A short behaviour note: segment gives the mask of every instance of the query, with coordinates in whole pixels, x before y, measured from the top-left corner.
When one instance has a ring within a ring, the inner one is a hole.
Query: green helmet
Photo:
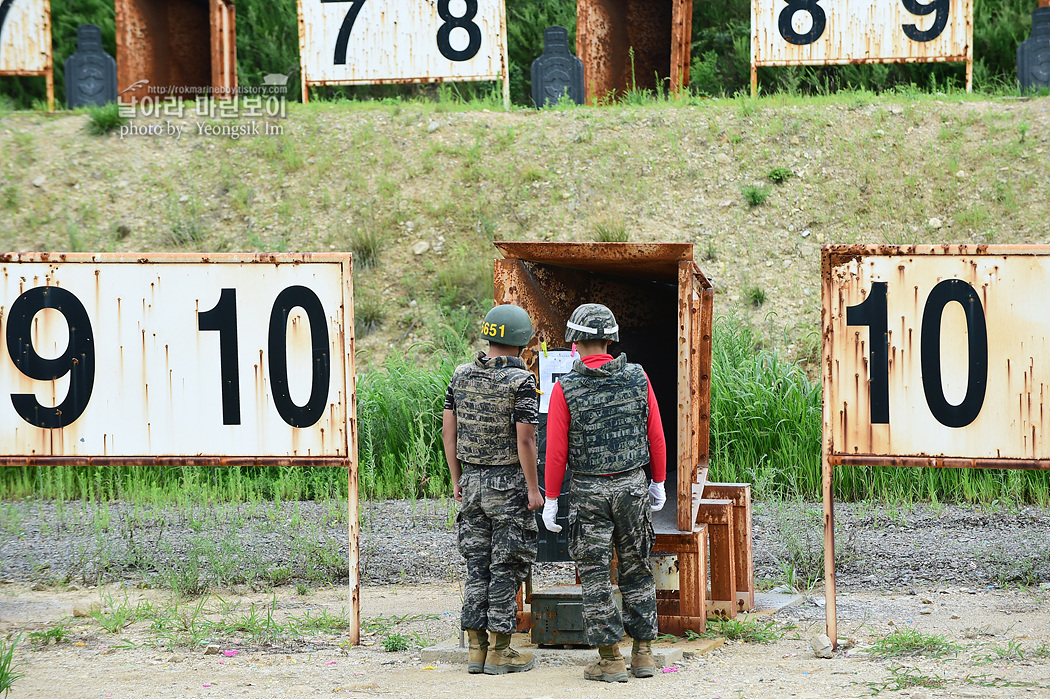
[[[565,342],[576,342],[590,340],[605,340],[618,341],[618,326],[612,311],[604,305],[591,303],[578,306],[573,312],[568,320],[565,335]]]
[[[511,346],[524,347],[528,344],[533,335],[533,328],[528,313],[518,306],[511,304],[495,306],[485,315],[482,331],[482,336],[490,342]]]

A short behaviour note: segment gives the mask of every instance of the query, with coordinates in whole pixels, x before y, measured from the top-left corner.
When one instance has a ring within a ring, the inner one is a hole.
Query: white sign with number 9
[[[0,456],[59,457],[348,458],[348,397],[352,392],[352,335],[343,311],[353,306],[348,256],[177,256],[125,261],[117,256],[69,255],[58,259],[37,254],[0,263],[0,435]]]
[[[972,55],[972,32],[973,0],[752,0],[752,55],[754,64],[761,66],[847,63],[933,61],[964,61]]]
[[[503,75],[505,36],[505,8],[502,0],[321,0],[299,0],[301,57],[304,79],[310,84],[338,84],[456,80],[495,80]]]

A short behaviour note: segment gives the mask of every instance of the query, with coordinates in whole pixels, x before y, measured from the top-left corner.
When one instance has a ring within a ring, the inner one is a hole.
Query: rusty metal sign
[[[897,465],[1050,468],[1050,393],[1050,321],[1045,312],[1045,289],[1050,288],[1050,248],[969,246],[878,248],[854,246],[824,248],[824,426],[828,456],[836,463],[873,463]]]
[[[421,0],[414,2],[380,2],[376,0],[298,0],[300,52],[304,103],[308,100],[307,85],[323,85],[504,80],[504,101],[509,101],[509,76],[507,68],[506,13],[503,0]]]
[[[828,636],[837,643],[834,538],[834,471],[836,465],[1050,469],[1050,318],[1046,313],[1046,289],[1050,287],[1050,246],[825,246],[822,251],[823,349],[823,487],[825,542],[825,593]]]
[[[49,109],[54,110],[53,60],[52,54],[50,0],[0,0],[0,75],[31,76],[43,76],[47,78],[47,90]]]
[[[752,0],[751,74],[753,95],[757,88],[757,66],[772,66],[902,62],[967,62],[967,91],[972,87],[973,24],[973,0],[820,0]]]
[[[4,257],[0,262],[0,384],[6,388],[0,398],[0,460],[9,463],[125,463],[132,457],[146,462],[207,463],[286,463],[346,465],[353,457],[354,392],[351,265],[348,255],[207,256],[173,255],[150,257],[34,254]]]

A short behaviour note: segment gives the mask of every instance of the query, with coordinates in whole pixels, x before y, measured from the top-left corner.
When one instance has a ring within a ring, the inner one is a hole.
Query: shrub
[[[779,166],[772,169],[767,175],[767,179],[768,179],[775,184],[780,184],[793,176],[794,174],[791,169],[784,167],[779,167]]]
[[[754,207],[763,204],[770,194],[771,190],[769,187],[751,184],[748,184],[741,187],[742,193],[749,206]]]
[[[86,109],[89,119],[86,130],[93,135],[104,136],[127,124],[129,120],[120,114],[118,104],[114,102],[100,107],[90,107]]]

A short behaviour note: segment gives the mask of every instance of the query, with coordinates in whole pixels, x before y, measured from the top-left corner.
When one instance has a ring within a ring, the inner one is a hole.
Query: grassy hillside
[[[478,311],[491,301],[492,239],[680,241],[694,242],[699,264],[717,287],[716,310],[743,318],[767,345],[811,365],[819,351],[819,247],[822,243],[1047,242],[1046,212],[1050,210],[1050,99],[978,99],[963,95],[882,97],[852,93],[818,99],[718,99],[543,111],[485,109],[437,103],[290,105],[287,119],[267,122],[284,133],[241,137],[199,136],[195,119],[133,119],[132,126],[184,126],[183,136],[88,135],[85,114],[8,113],[0,116],[0,247],[7,250],[87,251],[355,251],[358,262],[356,305],[363,367],[376,366],[391,349],[422,340],[452,340],[474,331]]]

